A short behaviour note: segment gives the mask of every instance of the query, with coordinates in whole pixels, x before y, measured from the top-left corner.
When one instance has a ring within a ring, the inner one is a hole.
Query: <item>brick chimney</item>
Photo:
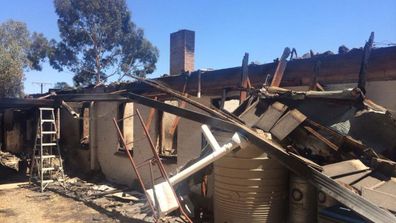
[[[180,30],[170,34],[170,75],[176,75],[185,72],[190,71],[194,71],[194,62],[195,40],[195,32],[188,30]]]

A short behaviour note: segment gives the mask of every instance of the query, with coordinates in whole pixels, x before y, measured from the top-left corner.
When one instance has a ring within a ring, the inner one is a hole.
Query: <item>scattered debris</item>
[[[4,152],[0,150],[0,165],[13,169],[17,171],[19,171],[19,162],[21,159],[14,155],[8,152]]]
[[[116,186],[106,182],[100,184],[96,184],[88,182],[76,177],[68,179],[64,183],[64,187],[60,184],[52,184],[48,186],[48,190],[53,191],[60,194],[74,199],[83,202],[89,206],[93,206],[97,209],[101,210],[108,215],[114,217],[131,221],[136,220],[142,220],[145,222],[154,222],[150,208],[146,205],[147,201],[145,195],[136,191],[132,191],[128,188]],[[185,222],[178,217],[167,216],[166,218],[161,218],[159,222]]]

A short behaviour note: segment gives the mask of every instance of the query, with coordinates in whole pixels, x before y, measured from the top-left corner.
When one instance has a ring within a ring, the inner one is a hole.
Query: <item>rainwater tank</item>
[[[264,222],[285,222],[287,217],[288,191],[288,170],[277,161],[268,157],[261,149],[253,145],[243,149],[237,149],[228,154],[214,163],[214,217],[216,223],[231,223]]]
[[[310,184],[304,179],[294,174],[290,174],[289,183],[289,210],[288,223],[297,223],[316,222],[317,216],[317,192],[315,187]]]

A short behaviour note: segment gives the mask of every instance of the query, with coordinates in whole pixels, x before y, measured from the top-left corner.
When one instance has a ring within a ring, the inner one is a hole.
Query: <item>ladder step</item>
[[[55,181],[51,180],[43,180],[42,182],[45,183],[51,183]],[[37,181],[41,183],[41,181],[42,180],[39,180]]]
[[[42,131],[42,134],[56,134],[56,131]]]
[[[39,107],[39,110],[46,111],[54,111],[54,108],[45,108],[41,107],[40,109]]]
[[[43,171],[49,171],[54,170],[54,167],[50,167],[46,168],[42,168]]]
[[[43,143],[40,145],[45,146],[55,146],[58,144],[56,143]]]
[[[55,120],[51,119],[42,119],[41,122],[42,123],[48,122],[53,123],[55,123]]]
[[[53,155],[43,155],[42,158],[45,159],[54,158],[57,156]]]
[[[55,158],[57,156],[53,155],[43,155],[43,157],[42,155],[43,159]],[[41,156],[37,155],[33,158],[38,159],[40,159],[40,157]]]

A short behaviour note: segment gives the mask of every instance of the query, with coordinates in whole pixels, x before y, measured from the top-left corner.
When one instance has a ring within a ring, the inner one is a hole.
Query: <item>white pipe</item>
[[[204,124],[204,125],[201,126],[201,129],[206,139],[211,147],[213,151],[215,151],[221,148],[219,144],[211,132],[208,126]]]
[[[214,151],[214,152],[205,157],[177,174],[169,179],[172,186],[182,181],[188,177],[192,175],[208,165],[219,159],[234,149],[238,147],[245,148],[247,145],[247,141],[240,134],[236,133],[233,135],[231,140],[227,143],[220,147],[217,141],[209,129],[207,125],[202,125],[202,132]]]
[[[229,142],[225,144],[221,147],[220,146],[211,132],[208,126],[202,124],[201,128],[204,135],[207,140],[212,147],[214,152],[205,157],[177,174],[169,179],[170,185],[167,181],[154,185],[154,188],[147,190],[147,193],[152,202],[155,203],[154,194],[154,189],[156,193],[155,193],[158,204],[157,210],[160,215],[161,216],[175,210],[179,207],[177,200],[172,190],[172,186],[182,181],[200,170],[211,163],[219,159],[239,146],[244,149],[248,144],[248,143],[242,136],[237,133],[234,134]]]

